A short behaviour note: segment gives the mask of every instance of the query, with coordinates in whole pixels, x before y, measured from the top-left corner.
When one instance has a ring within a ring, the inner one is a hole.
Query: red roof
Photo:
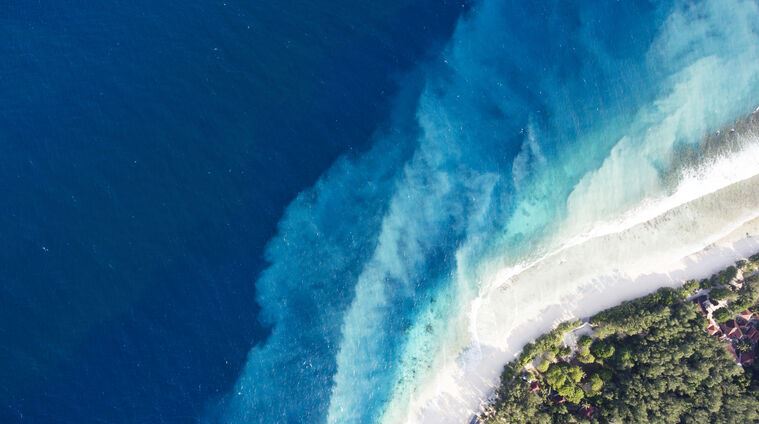
[[[720,332],[720,331],[721,330],[712,324],[710,324],[706,329],[707,333],[710,335],[714,335]]]
[[[740,312],[739,317],[747,321],[750,321],[753,315],[753,313],[752,312],[748,310],[743,310],[745,311]]]
[[[731,320],[723,326],[722,330],[728,338],[733,338],[737,339],[742,338],[743,334],[741,330],[733,320]],[[729,325],[732,321],[733,325]]]

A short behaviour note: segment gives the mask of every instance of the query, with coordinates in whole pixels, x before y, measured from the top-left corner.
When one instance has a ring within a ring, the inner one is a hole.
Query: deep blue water
[[[0,421],[68,423],[168,423],[193,421],[232,388],[252,347],[267,338],[270,329],[258,321],[255,280],[264,265],[263,250],[287,204],[322,173],[340,154],[355,154],[368,148],[371,133],[386,120],[401,77],[443,47],[464,7],[460,1],[321,2],[293,1],[9,1],[0,12],[0,277]]]

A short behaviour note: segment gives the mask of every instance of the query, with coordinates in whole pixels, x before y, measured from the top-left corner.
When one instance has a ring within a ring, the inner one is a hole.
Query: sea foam
[[[555,2],[528,7],[522,2],[481,1],[460,23],[440,59],[421,67],[422,87],[377,137],[373,148],[360,156],[341,159],[312,189],[301,194],[289,207],[266,253],[271,265],[256,283],[264,322],[273,326],[271,338],[252,350],[234,391],[208,410],[209,422],[460,422],[468,419],[495,385],[501,368],[527,341],[563,318],[587,314],[688,274],[684,271],[647,278],[645,274],[686,269],[685,259],[719,240],[732,246],[741,230],[756,228],[757,174],[759,170],[759,143],[747,124],[738,137],[709,139],[709,135],[755,108],[759,93],[759,13],[753,1],[733,0],[609,5]],[[723,255],[731,261],[741,250]]]
[[[557,320],[592,313],[627,297],[643,294],[661,285],[674,283],[672,275],[693,276],[705,272],[703,268],[685,268],[684,259],[721,240],[730,246],[738,235],[757,230],[757,175],[759,171],[759,149],[754,117],[749,117],[731,145],[725,145],[714,155],[700,149],[691,163],[677,162],[684,145],[700,143],[717,122],[727,122],[753,108],[759,72],[757,61],[756,5],[740,1],[727,13],[715,3],[673,9],[647,55],[662,60],[674,71],[655,100],[639,109],[601,164],[581,177],[566,199],[566,209],[550,234],[520,259],[504,244],[491,261],[483,261],[468,279],[477,281],[478,293],[470,303],[464,301],[456,319],[466,324],[452,325],[460,330],[438,355],[431,378],[397,400],[386,417],[388,422],[411,421],[445,422],[464,421],[497,381],[498,370],[526,341],[546,330]],[[741,241],[742,250],[721,252],[721,266],[758,247],[751,238]],[[568,166],[574,158],[570,151],[558,156],[562,162],[541,166]],[[557,173],[550,169],[541,184],[555,184]],[[531,219],[535,202],[526,201],[524,219]],[[642,279],[643,274],[661,272],[675,272],[655,279]],[[548,189],[529,188],[532,193],[549,193]],[[680,68],[671,66],[686,57]],[[732,29],[723,25],[728,22],[736,26]],[[405,415],[397,411],[416,411]]]

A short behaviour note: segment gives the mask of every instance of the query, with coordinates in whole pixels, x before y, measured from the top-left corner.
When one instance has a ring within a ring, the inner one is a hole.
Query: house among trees
[[[526,422],[759,422],[759,409],[755,392],[758,383],[756,357],[759,351],[759,273],[759,258],[759,254],[705,279],[688,281],[679,289],[663,288],[651,294],[605,310],[584,321],[577,320],[565,322],[526,345],[518,357],[504,368],[495,408],[484,413],[481,421],[491,424]]]
[[[734,319],[728,321],[722,326],[722,330],[726,337],[732,339],[739,339],[743,337],[743,334],[740,327]]]
[[[745,367],[753,364],[759,349],[759,316],[750,309],[753,304],[755,308],[759,296],[756,274],[757,263],[752,259],[752,265],[745,261],[738,261],[737,266],[714,275],[710,279],[699,282],[700,290],[688,298],[699,307],[701,314],[707,319],[706,334],[716,337],[726,342],[726,349],[737,363]],[[686,289],[688,293],[693,293],[695,283],[685,283],[691,285]],[[744,270],[753,271],[745,275]]]
[[[706,330],[709,335],[712,336],[722,337],[722,332],[720,328],[716,325],[714,323],[710,323]]]
[[[739,313],[738,318],[745,323],[747,323],[751,321],[754,315],[752,312],[747,309]]]

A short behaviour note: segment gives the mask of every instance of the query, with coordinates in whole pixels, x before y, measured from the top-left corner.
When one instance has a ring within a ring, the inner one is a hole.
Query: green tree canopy
[[[722,323],[723,323],[731,319],[734,315],[728,308],[722,307],[712,312],[712,316],[717,322]]]
[[[615,348],[613,344],[604,340],[596,340],[593,344],[590,349],[591,353],[597,358],[603,359],[607,359],[611,357],[615,352]]]
[[[723,341],[707,335],[704,330],[706,322],[691,302],[685,302],[677,291],[664,289],[653,294],[602,312],[591,318],[597,339],[580,338],[575,358],[550,364],[545,372],[538,376],[544,389],[530,394],[527,381],[519,378],[517,363],[506,367],[493,412],[485,417],[487,423],[547,423],[584,421],[579,412],[581,405],[592,405],[596,411],[591,422],[644,423],[730,423],[759,422],[759,374],[757,366],[743,368],[728,354]],[[726,308],[722,308],[714,313],[719,317],[729,319],[733,313]],[[752,344],[742,342],[735,345],[739,353],[751,349]],[[563,397],[567,403],[561,404],[552,397],[553,392]],[[598,362],[580,360],[583,356],[598,358]],[[729,278],[729,271],[718,278]]]

